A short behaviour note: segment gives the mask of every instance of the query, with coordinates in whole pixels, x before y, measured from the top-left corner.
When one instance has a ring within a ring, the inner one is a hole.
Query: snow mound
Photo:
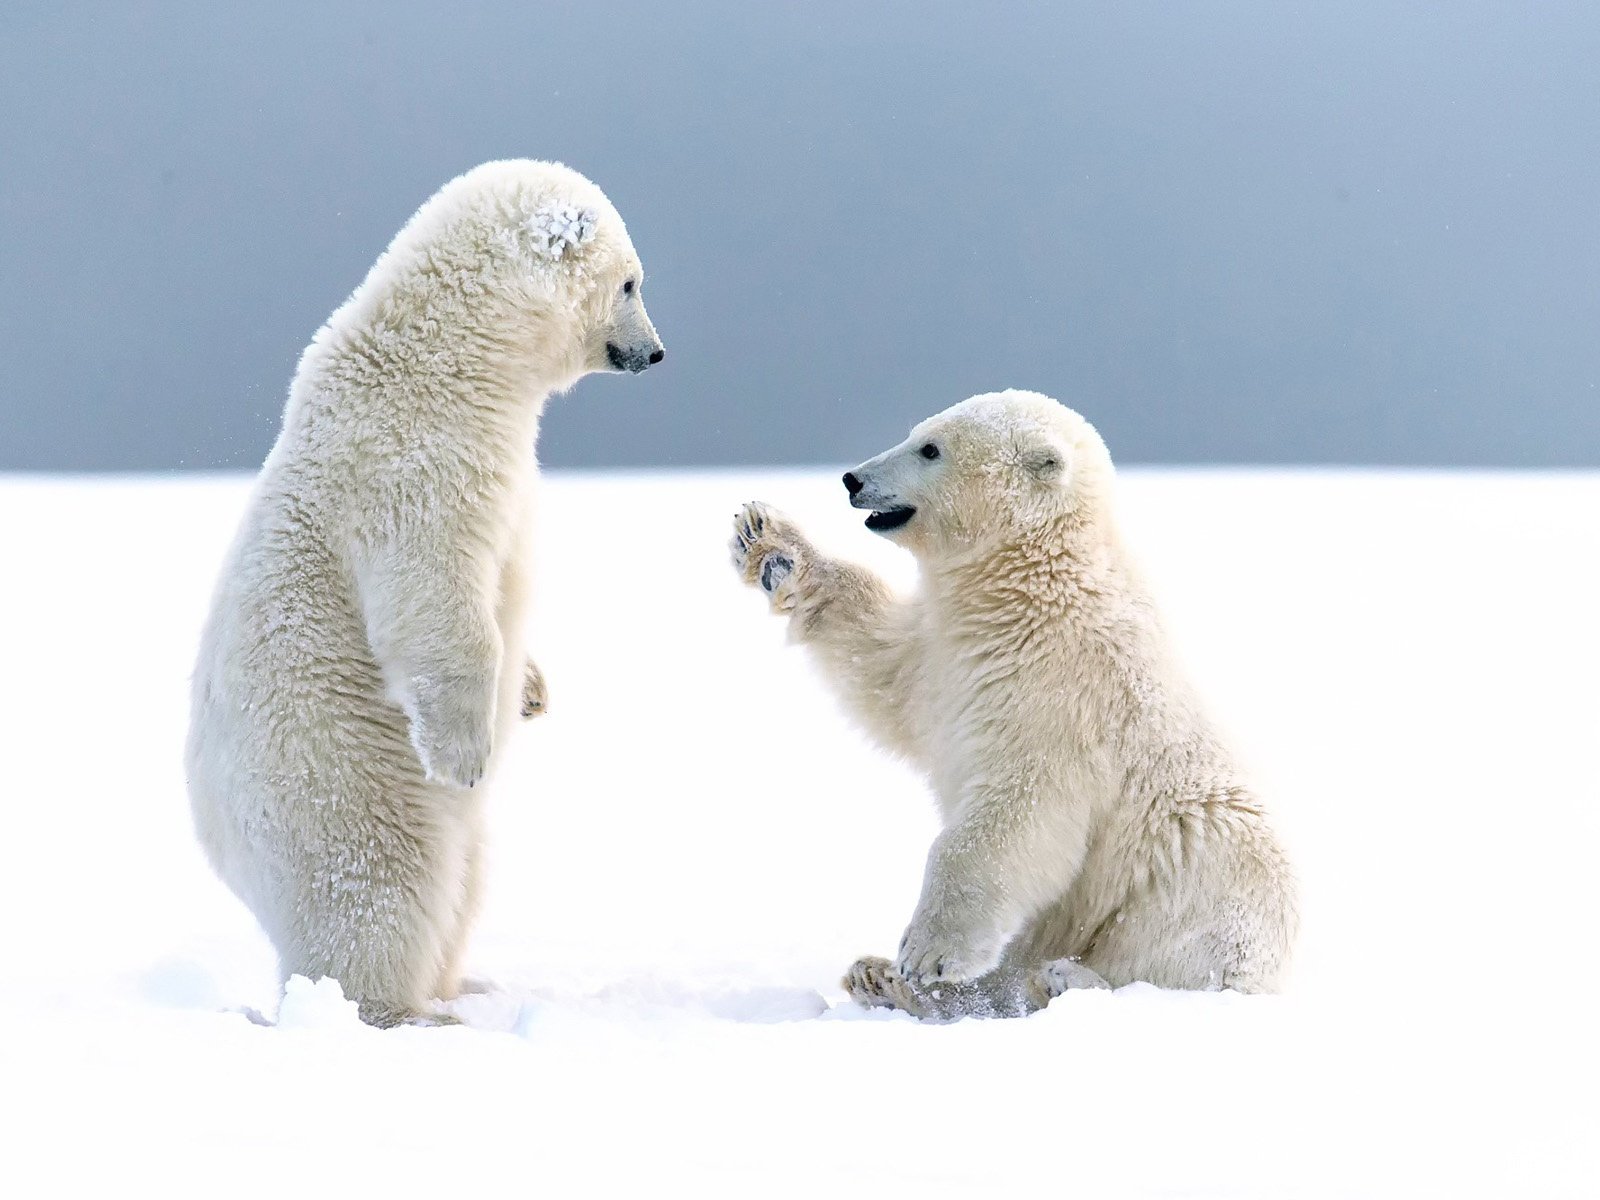
[[[276,1022],[278,1028],[290,1030],[311,1029],[334,1029],[360,1027],[357,1003],[346,998],[339,981],[326,977],[313,981],[301,975],[292,975],[286,983]]]

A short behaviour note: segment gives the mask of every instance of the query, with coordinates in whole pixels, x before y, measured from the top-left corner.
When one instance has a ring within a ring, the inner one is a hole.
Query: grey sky
[[[255,467],[270,446],[297,353],[414,208],[451,175],[494,156],[559,157],[595,178],[623,212],[649,273],[646,295],[669,357],[640,379],[591,378],[551,406],[540,457],[555,466],[853,461],[885,447],[917,419],[975,391],[1018,385],[1048,391],[1090,415],[1121,461],[1600,465],[1600,4],[1340,3],[871,4],[834,0],[799,3],[115,4],[7,2],[0,15],[0,469]]]

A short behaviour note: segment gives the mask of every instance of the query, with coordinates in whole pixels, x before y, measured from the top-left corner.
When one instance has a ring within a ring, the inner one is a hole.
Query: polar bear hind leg
[[[454,1024],[456,1019],[435,1010],[434,999],[465,928],[459,898],[468,877],[465,846],[430,842],[390,826],[382,850],[352,845],[325,848],[340,864],[338,871],[316,870],[316,864],[298,861],[299,877],[280,894],[284,902],[270,931],[279,951],[281,977],[337,978],[346,996],[357,1002],[362,1021],[382,1028],[406,1024]]]
[[[441,1000],[452,1000],[464,994],[483,994],[493,990],[489,982],[481,979],[464,979],[461,973],[462,963],[470,933],[480,909],[484,885],[484,852],[481,840],[475,840],[467,847],[459,905],[444,947],[444,964],[432,994]]]
[[[1281,969],[1292,937],[1292,916],[1274,904],[1249,904],[1224,896],[1174,912],[1154,898],[1124,909],[1113,922],[1101,929],[1081,961],[1116,986],[1135,981],[1149,982],[1163,988],[1205,991],[1269,992],[1279,990]]]

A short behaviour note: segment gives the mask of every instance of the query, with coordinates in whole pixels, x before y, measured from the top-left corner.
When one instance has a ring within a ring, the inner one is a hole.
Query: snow
[[[560,259],[569,247],[576,248],[594,240],[598,223],[598,214],[592,209],[578,207],[558,202],[550,202],[535,212],[529,221],[529,227],[537,240],[540,251],[554,259]]]
[[[293,975],[285,983],[284,994],[276,1015],[275,1025],[282,1030],[312,1028],[331,1029],[360,1027],[357,1003],[347,999],[338,981],[331,978],[312,980],[300,975]]]
[[[1193,671],[1255,766],[1304,876],[1305,928],[1291,988],[1281,997],[1175,994],[1144,986],[1067,995],[1031,1019],[934,1026],[844,1005],[837,978],[857,955],[892,952],[915,898],[934,815],[917,781],[850,731],[757,593],[738,586],[725,559],[733,512],[755,497],[791,511],[825,543],[907,580],[910,564],[860,527],[830,472],[550,476],[545,485],[535,650],[551,686],[551,713],[520,730],[491,798],[494,872],[470,967],[499,989],[457,1002],[465,1027],[377,1031],[358,1025],[333,982],[296,981],[275,1029],[252,1023],[242,1010],[278,1011],[272,954],[249,916],[209,873],[191,837],[181,769],[187,676],[214,573],[245,496],[246,481],[0,478],[0,725],[8,751],[6,835],[0,846],[0,1186],[9,1194],[121,1193],[135,1179],[171,1195],[503,1188],[514,1194],[836,1195],[875,1187],[931,1195],[1425,1196],[1592,1195],[1600,1186],[1595,1104],[1600,720],[1600,476],[1125,471],[1124,518]]]

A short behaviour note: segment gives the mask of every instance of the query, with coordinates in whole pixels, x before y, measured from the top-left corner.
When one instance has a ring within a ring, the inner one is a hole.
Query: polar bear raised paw
[[[522,689],[520,699],[520,716],[525,720],[541,715],[548,711],[548,696],[545,680],[539,667],[531,659],[526,662]]]
[[[734,566],[746,584],[759,587],[768,595],[774,612],[792,611],[797,599],[798,572],[810,552],[810,545],[791,520],[776,510],[761,502],[749,502],[736,514],[730,550]]]

